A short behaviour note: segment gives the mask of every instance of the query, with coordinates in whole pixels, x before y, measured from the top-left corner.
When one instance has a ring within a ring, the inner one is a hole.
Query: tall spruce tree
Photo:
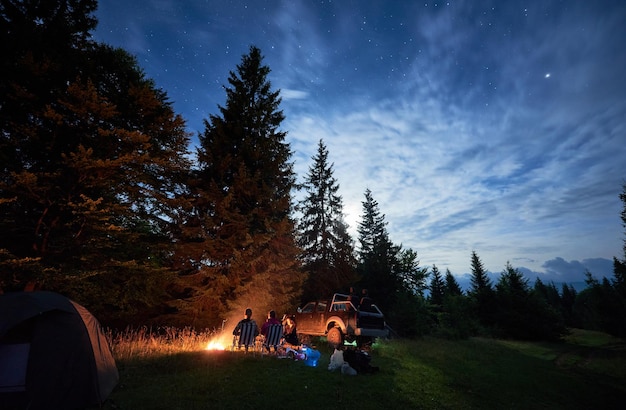
[[[614,257],[614,267],[613,271],[614,275],[612,283],[623,302],[626,311],[626,182],[622,186],[622,191],[619,196],[623,206],[620,215],[625,235],[623,241],[623,253],[620,258]]]
[[[546,303],[555,309],[559,309],[561,305],[561,297],[558,290],[556,286],[553,281],[547,285],[543,283],[539,277],[537,277],[533,289],[534,293],[541,297]]]
[[[413,336],[427,333],[430,328],[430,316],[424,293],[427,287],[426,282],[428,268],[420,268],[416,252],[410,248],[402,249],[398,246],[393,267],[391,280],[396,283],[390,303],[379,304],[385,308],[386,318],[393,328],[398,329],[400,335]],[[389,298],[389,294],[384,297]]]
[[[306,194],[299,204],[299,209],[302,215],[298,225],[299,237],[298,243],[302,250],[302,258],[304,269],[308,276],[303,292],[303,299],[319,298],[337,291],[345,290],[356,282],[356,260],[353,241],[347,231],[347,226],[343,217],[343,206],[342,197],[338,194],[339,186],[333,174],[333,164],[328,163],[328,149],[320,139],[317,153],[313,158],[313,162],[302,186]]]
[[[588,287],[579,294],[576,301],[578,315],[582,318],[586,327],[602,330],[619,337],[626,337],[626,237],[623,246],[624,254],[621,258],[614,257],[613,276],[611,280],[605,277],[601,282],[594,278],[590,272],[586,272],[586,282]],[[620,214],[623,228],[626,228],[626,184],[623,184],[619,197],[623,204],[623,208]]]
[[[366,188],[365,199],[362,203],[363,207],[362,218],[357,228],[359,248],[358,253],[359,260],[357,271],[361,277],[359,285],[369,290],[370,294],[376,301],[378,305],[386,309],[393,306],[397,292],[401,287],[401,281],[396,272],[400,247],[395,245],[390,241],[386,227],[385,215],[380,212],[379,207],[370,190]]]
[[[463,295],[463,292],[455,277],[452,274],[449,269],[446,269],[445,280],[445,294],[448,296],[459,296]]]
[[[446,269],[443,305],[440,313],[437,314],[438,324],[437,332],[443,336],[451,338],[465,338],[476,333],[476,330],[478,321],[471,308],[470,300],[463,292],[455,277],[452,274],[449,269]]]
[[[0,152],[4,154],[0,184],[0,229],[5,232],[0,241],[2,270],[11,274],[11,281],[2,281],[2,287],[20,288],[27,282],[36,282],[43,288],[61,291],[84,303],[104,320],[112,318],[107,313],[141,319],[137,309],[154,310],[163,303],[172,241],[172,222],[179,209],[175,196],[183,191],[182,177],[190,165],[185,158],[189,141],[182,118],[174,113],[166,95],[147,79],[133,57],[126,52],[89,41],[89,32],[95,25],[95,1],[68,1],[50,2],[28,1],[2,2],[3,45],[11,57],[2,63],[7,70],[0,81],[2,92],[0,107]]]
[[[579,318],[575,314],[574,308],[577,296],[577,292],[574,287],[570,284],[563,283],[561,289],[561,304],[560,306],[562,315],[566,326],[572,328],[580,328],[581,324]]]
[[[195,253],[188,259],[194,263],[187,271],[187,280],[193,282],[193,290],[187,293],[191,309],[203,315],[209,312],[218,312],[224,308],[241,309],[239,303],[253,305],[258,312],[270,308],[280,311],[296,303],[302,283],[302,277],[297,258],[299,251],[295,243],[291,193],[295,182],[290,145],[285,141],[286,133],[278,129],[285,116],[279,109],[280,102],[279,91],[273,91],[268,76],[270,68],[262,63],[263,58],[259,49],[252,46],[234,71],[229,74],[225,106],[219,106],[220,115],[210,115],[200,139],[198,154],[199,170],[192,184],[194,191],[194,208],[186,232],[188,240],[196,242]]]
[[[485,326],[491,326],[494,324],[496,311],[495,294],[491,281],[483,264],[476,252],[472,250],[471,261],[471,267],[470,288],[468,293],[478,320]]]
[[[528,311],[528,302],[530,291],[528,282],[519,271],[516,269],[507,261],[505,268],[501,274],[495,288],[496,292],[498,309],[495,313],[500,331],[504,333],[500,336],[510,336],[523,339],[528,337],[532,323],[529,322]]]
[[[398,251],[396,255],[396,262],[394,265],[394,276],[399,283],[398,286],[398,290],[402,290],[411,295],[419,296],[422,299],[424,295],[424,291],[428,288],[427,284],[428,268],[420,268],[417,253],[411,248],[403,249],[399,246],[397,246]]]
[[[437,306],[441,307],[445,293],[445,284],[444,279],[441,274],[438,268],[433,264],[431,271],[431,278],[429,288],[430,293],[428,299],[431,304]]]
[[[470,292],[477,293],[486,289],[491,289],[492,285],[491,281],[483,264],[476,252],[472,250],[471,261],[471,265]]]

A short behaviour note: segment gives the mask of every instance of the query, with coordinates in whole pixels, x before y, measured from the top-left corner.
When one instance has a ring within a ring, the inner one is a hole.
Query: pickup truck
[[[344,341],[352,342],[356,341],[358,346],[364,345],[379,337],[388,337],[389,331],[386,325],[384,316],[375,304],[370,304],[360,307],[352,303],[349,295],[335,293],[331,300],[324,300],[312,301],[297,309],[295,316],[297,330],[300,335],[317,336],[325,336],[332,347],[343,345]]]

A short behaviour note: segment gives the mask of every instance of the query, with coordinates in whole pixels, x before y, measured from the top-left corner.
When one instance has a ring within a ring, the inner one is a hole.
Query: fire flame
[[[206,350],[225,350],[225,348],[221,343],[214,341],[210,341],[207,345],[205,349]]]
[[[214,340],[209,341],[205,349],[206,350],[213,350],[213,351],[217,350],[221,351],[226,350],[226,346],[228,346],[228,343],[222,340],[216,339],[212,339]]]

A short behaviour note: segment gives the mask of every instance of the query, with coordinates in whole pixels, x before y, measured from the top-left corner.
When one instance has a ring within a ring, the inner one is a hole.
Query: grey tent
[[[0,408],[57,409],[75,409],[101,405],[119,381],[118,372],[106,338],[97,319],[84,307],[57,293],[38,291],[0,294]]]

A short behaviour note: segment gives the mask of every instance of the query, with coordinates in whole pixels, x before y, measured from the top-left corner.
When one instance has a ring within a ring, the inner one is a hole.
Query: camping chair
[[[268,353],[270,352],[270,348],[273,347],[275,352],[277,352],[277,349],[281,342],[283,335],[283,329],[282,324],[272,324],[267,327],[267,333],[264,340],[263,345],[261,350],[262,354],[264,353],[266,348]]]
[[[249,323],[244,323],[242,324],[239,336],[234,338],[236,339],[233,342],[233,347],[237,347],[239,350],[244,345],[246,353],[251,346],[254,351],[256,340],[256,330],[257,332],[256,324],[252,322]]]

